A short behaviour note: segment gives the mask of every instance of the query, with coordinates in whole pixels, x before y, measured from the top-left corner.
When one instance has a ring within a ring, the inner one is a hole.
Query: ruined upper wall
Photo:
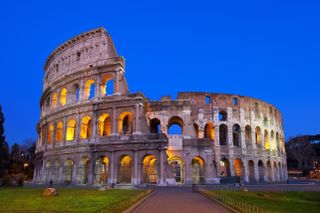
[[[55,49],[48,58],[45,64],[44,68],[45,72],[44,83],[44,89],[54,82],[60,79],[69,74],[77,72],[81,70],[88,69],[102,65],[111,63],[114,63],[115,58],[119,57],[117,53],[113,43],[111,37],[104,28],[98,28],[93,30],[85,32],[70,39]]]

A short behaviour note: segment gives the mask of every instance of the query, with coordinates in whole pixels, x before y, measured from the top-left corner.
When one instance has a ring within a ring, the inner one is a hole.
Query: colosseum
[[[217,184],[235,180],[246,182],[266,182],[283,181],[287,179],[286,156],[284,146],[284,137],[281,112],[272,105],[257,99],[238,95],[203,92],[179,92],[175,101],[166,95],[157,101],[151,101],[141,93],[130,93],[125,76],[125,59],[118,55],[110,36],[104,28],[98,28],[79,35],[67,41],[55,49],[48,58],[44,67],[43,93],[40,102],[41,116],[37,126],[38,135],[36,153],[36,165],[34,176],[34,183],[55,183],[99,185],[108,184],[126,184],[130,185],[147,184],[166,185],[197,184]]]

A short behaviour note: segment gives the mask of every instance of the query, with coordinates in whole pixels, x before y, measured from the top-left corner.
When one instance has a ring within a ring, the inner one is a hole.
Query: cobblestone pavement
[[[192,189],[188,187],[165,187],[161,188],[157,188],[153,195],[148,198],[133,211],[135,213],[148,213],[146,212],[155,213],[195,213],[199,212],[204,213],[230,213],[227,209],[215,202],[205,197],[198,193],[192,193]]]

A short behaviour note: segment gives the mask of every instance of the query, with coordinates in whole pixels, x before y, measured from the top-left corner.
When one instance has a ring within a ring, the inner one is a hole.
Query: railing
[[[210,191],[202,188],[199,188],[198,191],[203,195],[211,199],[220,201],[221,202],[231,207],[232,208],[241,212],[248,213],[280,213],[273,210],[272,211],[270,210],[264,209],[260,207],[254,205],[239,201],[239,200],[226,196],[219,194],[219,192]]]

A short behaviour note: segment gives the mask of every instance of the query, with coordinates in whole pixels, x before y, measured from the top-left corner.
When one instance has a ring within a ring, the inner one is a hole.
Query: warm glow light
[[[98,131],[98,135],[101,136],[109,136],[111,133],[111,120],[109,114],[105,113],[103,113],[98,119],[98,125],[97,127]]]
[[[119,117],[118,126],[118,130],[119,134],[127,134],[131,133],[132,127],[132,123],[133,117],[131,112],[122,112]]]
[[[90,98],[90,94],[95,92],[90,90],[94,87],[91,86],[94,85],[95,81],[91,79],[90,79],[86,81],[83,92],[83,98],[84,100],[88,100]]]
[[[50,124],[49,127],[48,142],[50,145],[53,141],[54,132],[54,128],[53,124]]]
[[[67,101],[67,89],[65,88],[63,88],[60,93],[60,103],[62,106],[66,105]]]
[[[63,122],[61,121],[59,122],[58,123],[56,129],[56,140],[57,142],[61,142],[63,139]]]
[[[76,125],[76,121],[73,119],[71,120],[69,120],[67,124],[66,140],[69,141],[70,141],[74,140],[75,132]]]
[[[52,109],[56,109],[57,105],[58,95],[57,93],[53,93],[52,98],[52,102],[51,103]]]
[[[84,116],[82,119],[80,129],[80,137],[83,139],[87,139],[85,138],[91,137],[92,129],[92,121],[90,116]]]

